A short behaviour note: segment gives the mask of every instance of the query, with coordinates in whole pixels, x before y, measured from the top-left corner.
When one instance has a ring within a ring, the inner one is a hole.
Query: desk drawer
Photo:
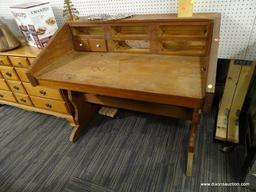
[[[28,80],[26,73],[26,69],[24,68],[16,68],[16,71],[19,76],[19,77],[21,80],[21,81],[25,82],[29,82],[29,78]]]
[[[1,72],[5,79],[10,80],[15,80],[19,81],[19,79],[13,67],[1,66],[0,67]]]
[[[13,56],[9,57],[13,65],[13,66],[18,67],[27,68],[29,66],[29,62],[26,57],[16,57]]]
[[[8,84],[7,86],[5,79],[4,81],[4,79],[0,79],[0,89],[3,90],[9,90]]]
[[[31,101],[28,95],[24,94],[15,93],[16,98],[18,102],[19,103],[25,105],[33,106]]]
[[[52,111],[63,113],[68,113],[65,102],[52,100],[42,98],[31,96],[32,101],[35,106],[41,108],[46,109]]]
[[[45,87],[41,86],[38,86],[34,87],[29,83],[24,83],[24,85],[29,95],[41,97],[53,99],[60,100],[62,100],[62,97],[59,90]]]
[[[11,66],[11,64],[7,56],[0,56],[0,65],[7,65]]]
[[[10,91],[8,91],[0,90],[0,100],[6,100],[7,101],[16,102],[16,101],[15,97],[14,97],[12,92]]]
[[[77,38],[78,37],[74,38],[73,42],[74,44],[74,48],[75,46],[76,50],[85,51],[102,52],[106,52],[107,50],[106,41],[103,39],[87,39]]]
[[[12,91],[12,92],[17,93],[22,93],[26,94],[26,92],[21,82],[19,81],[12,81],[8,80],[7,82],[9,86]]]

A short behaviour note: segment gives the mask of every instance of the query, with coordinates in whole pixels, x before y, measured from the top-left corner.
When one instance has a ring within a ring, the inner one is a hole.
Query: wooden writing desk
[[[195,143],[196,129],[200,121],[201,110],[205,102],[209,103],[214,92],[217,54],[220,19],[219,14],[196,14],[191,18],[182,19],[172,15],[151,15],[137,16],[127,19],[115,21],[81,21],[65,23],[44,51],[40,55],[27,72],[30,81],[34,86],[41,85],[68,90],[69,99],[73,106],[76,125],[71,133],[70,140],[75,141],[79,135],[80,130],[91,117],[93,113],[93,108],[91,103],[122,108],[161,115],[188,119],[192,119],[189,141],[187,168],[187,175],[191,175]]]

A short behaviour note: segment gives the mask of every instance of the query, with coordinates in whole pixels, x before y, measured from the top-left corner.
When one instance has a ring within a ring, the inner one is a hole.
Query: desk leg
[[[74,116],[75,124],[77,124],[73,127],[69,138],[70,142],[75,142],[78,138],[80,134],[81,130],[81,129],[85,128],[86,125],[91,118],[93,116],[94,112],[92,105],[84,100],[83,94],[76,92],[68,91],[68,97],[70,101],[73,105],[74,109]]]
[[[193,161],[195,148],[196,136],[196,130],[200,122],[201,112],[201,110],[199,109],[194,109],[192,119],[191,126],[189,134],[188,151],[187,160],[186,175],[188,176],[192,176]]]

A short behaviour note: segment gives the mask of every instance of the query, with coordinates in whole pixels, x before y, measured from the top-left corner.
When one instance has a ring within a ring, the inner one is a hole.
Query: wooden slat
[[[108,106],[113,107],[121,108],[125,109],[138,111],[147,113],[154,114],[171,117],[175,117],[187,119],[191,119],[192,115],[192,110],[184,108],[177,107],[169,105],[166,105],[154,103],[143,102],[132,100],[117,98],[112,97],[102,96],[91,94],[85,94],[84,97],[85,97],[85,101],[92,103]]]
[[[239,78],[234,96],[232,102],[231,108],[228,119],[228,123],[227,140],[231,142],[238,143],[239,143],[239,115],[246,95],[249,87],[251,78],[253,74],[256,62],[255,61],[252,65],[248,66],[244,65],[245,66],[242,66]]]
[[[217,120],[217,126],[216,131],[215,138],[221,140],[226,140],[227,136],[227,131],[228,113],[229,112],[232,102],[233,96],[235,93],[236,85],[238,81],[240,72],[241,70],[241,65],[238,65],[234,64],[234,60],[232,60],[229,66],[228,75],[227,77],[223,95],[219,106],[219,110]]]

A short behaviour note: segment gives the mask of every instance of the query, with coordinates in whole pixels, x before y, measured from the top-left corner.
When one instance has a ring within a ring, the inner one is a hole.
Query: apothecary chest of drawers
[[[10,105],[21,108],[27,110],[44,113],[60,117],[65,118],[71,123],[73,123],[72,112],[65,93],[59,89],[55,89],[42,86],[33,87],[30,83],[26,75],[26,70],[32,63],[40,52],[40,49],[35,48],[25,45],[24,45],[17,49],[5,52],[0,52],[0,104],[5,104]]]

